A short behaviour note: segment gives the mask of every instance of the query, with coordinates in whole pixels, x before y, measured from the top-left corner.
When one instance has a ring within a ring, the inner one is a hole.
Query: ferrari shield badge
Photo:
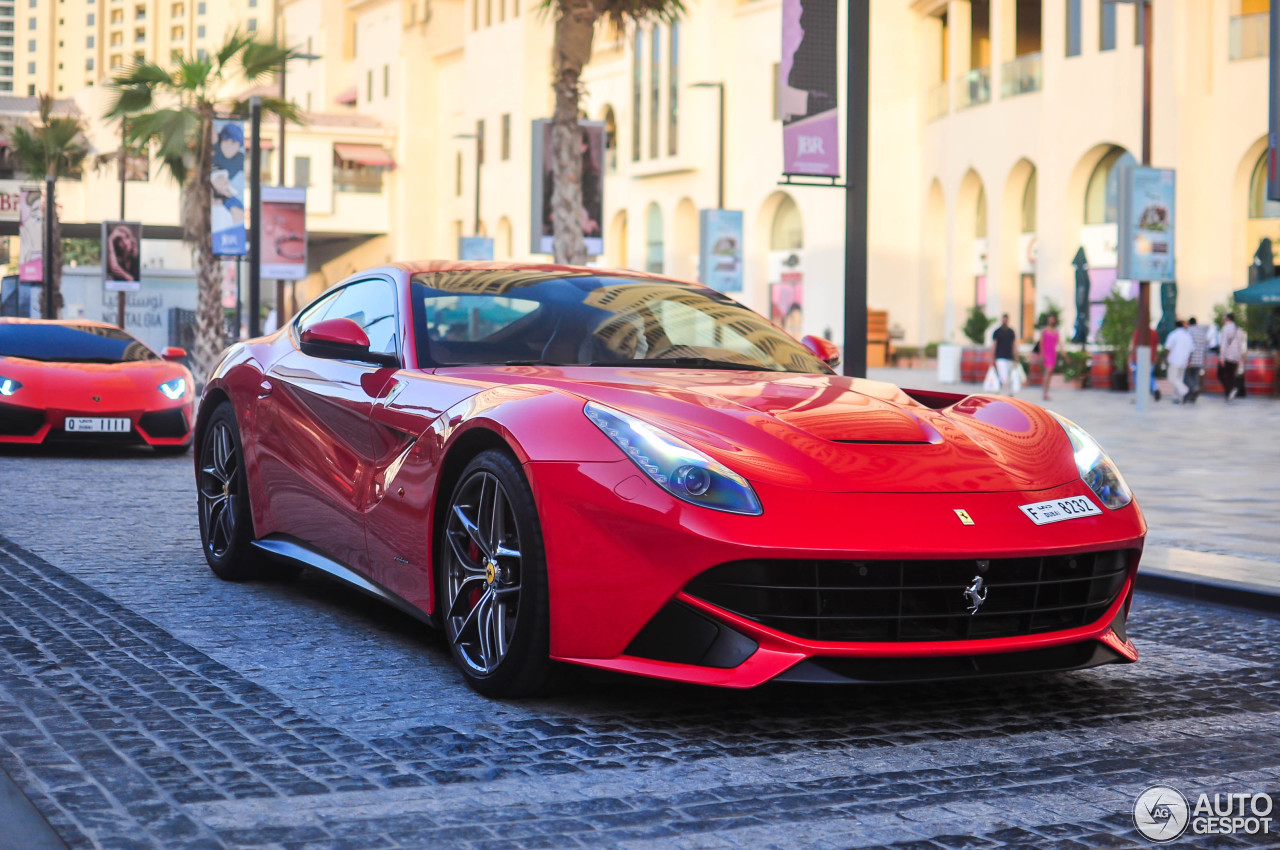
[[[960,520],[963,525],[970,526],[976,525],[974,521],[970,516],[965,509],[954,509],[954,512]]]

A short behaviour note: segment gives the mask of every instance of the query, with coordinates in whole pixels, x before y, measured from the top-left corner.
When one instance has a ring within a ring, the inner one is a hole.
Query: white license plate
[[[131,431],[131,421],[127,418],[70,417],[66,417],[64,424],[64,430],[68,432],[92,432],[127,433]]]
[[[1040,502],[1019,506],[1021,511],[1037,525],[1041,525],[1101,514],[1101,509],[1087,497],[1079,496]]]

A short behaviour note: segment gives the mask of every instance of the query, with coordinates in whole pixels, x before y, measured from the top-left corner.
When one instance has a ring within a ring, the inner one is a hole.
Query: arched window
[[[803,248],[803,224],[798,206],[792,197],[788,195],[784,195],[775,211],[770,230],[770,250],[797,250]]]
[[[604,115],[605,131],[605,151],[606,173],[613,174],[617,172],[617,130],[615,113],[611,105],[606,107]]]
[[[658,204],[654,202],[649,205],[646,216],[646,249],[645,272],[660,274],[664,272],[664,254],[665,250],[663,232],[663,217],[662,212]]]
[[[975,215],[975,238],[982,239],[987,237],[987,219],[988,215],[987,204],[987,200],[984,186],[980,185],[976,202]]]
[[[632,112],[630,118],[632,125],[631,141],[632,145],[631,154],[632,161],[639,161],[641,157],[641,132],[643,84],[642,79],[642,70],[644,35],[644,31],[637,27],[634,38],[633,51],[632,80]]]
[[[1088,225],[1118,222],[1118,200],[1119,176],[1123,167],[1137,165],[1135,158],[1121,147],[1112,147],[1097,164],[1091,174],[1086,189],[1084,223]]]
[[[678,114],[679,92],[679,21],[673,21],[670,26],[669,36],[668,77],[668,154],[674,156],[678,151]]]
[[[1249,187],[1249,204],[1248,219],[1271,219],[1280,218],[1280,202],[1266,200],[1267,176],[1267,152],[1264,151],[1254,168]]]
[[[1037,171],[1033,169],[1027,181],[1023,194],[1021,216],[1021,233],[1036,233]]]

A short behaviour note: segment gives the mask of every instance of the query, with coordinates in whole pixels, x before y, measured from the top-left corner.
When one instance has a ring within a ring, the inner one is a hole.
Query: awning
[[[342,92],[334,98],[335,102],[342,105],[355,105],[358,101],[358,88],[353,86]]]
[[[1280,305],[1280,279],[1273,278],[1243,289],[1237,290],[1233,293],[1235,302],[1239,304],[1265,304]]]
[[[334,154],[340,159],[362,165],[374,167],[395,168],[395,162],[388,151],[378,145],[334,143]]]

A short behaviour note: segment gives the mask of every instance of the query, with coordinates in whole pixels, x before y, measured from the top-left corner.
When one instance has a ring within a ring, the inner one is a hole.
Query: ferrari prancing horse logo
[[[965,509],[954,509],[954,512],[960,520],[963,525],[970,526],[976,525],[974,521],[970,516]]]
[[[968,612],[972,615],[976,614],[986,600],[988,592],[988,588],[986,588],[984,579],[980,576],[975,576],[971,583],[964,592],[964,596],[968,600],[969,604]]]

